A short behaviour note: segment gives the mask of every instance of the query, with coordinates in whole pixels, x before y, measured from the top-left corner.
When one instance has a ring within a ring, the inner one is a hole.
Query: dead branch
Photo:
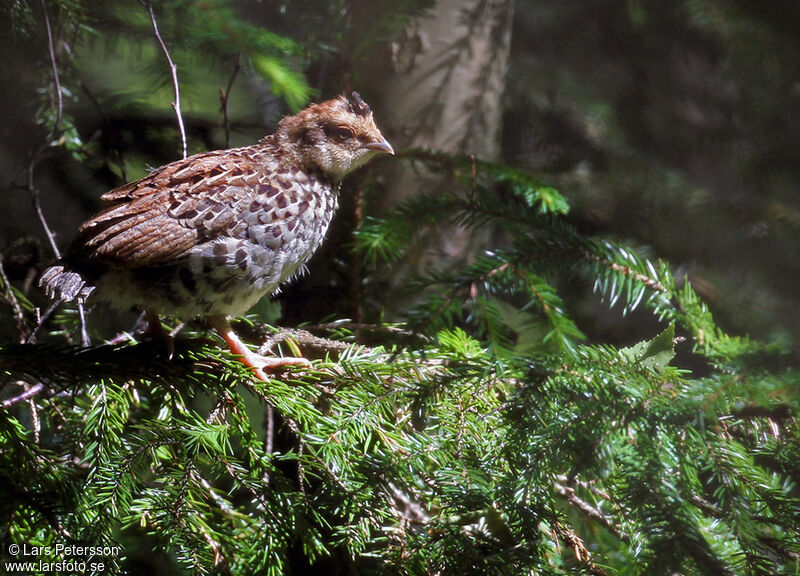
[[[230,148],[230,129],[229,106],[229,99],[233,84],[240,70],[241,65],[240,62],[241,57],[238,54],[237,57],[232,74],[225,90],[220,89],[221,112],[223,113],[223,119],[225,134],[225,148]]]
[[[567,500],[567,502],[587,517],[598,522],[617,538],[622,541],[629,542],[629,537],[621,532],[599,509],[578,497],[573,487],[556,481],[554,485],[556,492],[561,496]]]
[[[12,308],[15,320],[16,320],[19,333],[19,343],[23,343],[27,340],[25,320],[23,311],[12,288],[9,280],[6,274],[3,262],[3,255],[0,253],[0,281],[3,291],[2,298],[8,302]]]
[[[51,134],[48,138],[33,155],[29,164],[27,172],[27,188],[33,204],[34,210],[47,237],[56,259],[61,259],[61,254],[55,240],[55,236],[44,216],[39,195],[39,191],[34,184],[34,170],[43,153],[60,132],[63,115],[63,100],[51,26],[45,0],[41,0],[44,19],[48,40],[48,47],[53,78],[56,108],[56,119]],[[88,346],[90,342],[86,325],[83,304],[79,302],[78,307],[81,331],[81,341],[83,346]]]
[[[44,386],[41,382],[32,386],[20,394],[2,401],[2,408],[6,409],[14,405],[32,398],[42,392]]]
[[[147,8],[152,24],[154,35],[167,61],[170,70],[175,98],[172,105],[176,115],[180,134],[182,157],[187,158],[187,140],[181,111],[179,85],[177,74],[177,67],[174,63],[164,42],[160,34],[152,5],[148,0],[140,0],[141,4]]]

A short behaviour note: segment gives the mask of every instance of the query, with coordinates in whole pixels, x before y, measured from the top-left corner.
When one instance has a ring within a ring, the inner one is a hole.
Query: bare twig
[[[32,344],[36,343],[38,333],[41,329],[46,321],[53,313],[60,304],[58,301],[51,304],[44,314],[40,314],[40,309],[36,307],[36,325],[28,336],[25,342],[27,344]]]
[[[46,220],[43,213],[39,196],[39,191],[34,184],[34,169],[41,156],[41,151],[37,151],[30,163],[28,169],[27,184],[27,188],[31,196],[34,209],[42,227],[47,237],[56,259],[61,259],[61,254],[56,242],[55,237]]]
[[[301,461],[304,446],[308,447],[309,452],[314,458],[323,468],[329,476],[337,485],[341,489],[346,493],[350,492],[345,484],[332,468],[317,453],[311,445],[307,446],[300,428],[296,422],[287,416],[284,416],[284,421],[288,427],[294,434],[298,440],[298,473],[300,477],[301,487],[301,491],[305,491],[302,485],[302,478],[304,474]],[[268,395],[262,394],[260,395],[269,402]]]
[[[206,419],[206,423],[212,424],[214,423],[223,424],[226,417],[225,415],[228,403],[230,403],[230,398],[226,390],[217,399],[213,408],[210,412]]]
[[[61,254],[56,242],[55,237],[44,217],[41,207],[38,190],[34,187],[34,169],[44,151],[58,134],[63,114],[63,102],[51,28],[45,0],[41,0],[48,40],[48,45],[52,71],[54,87],[56,94],[56,120],[49,138],[33,155],[27,171],[27,188],[31,195],[34,208],[47,237],[56,258],[60,258]]]
[[[35,444],[40,445],[40,437],[41,425],[36,404],[31,397],[28,402],[31,413],[31,417],[33,429],[34,440]]]
[[[277,333],[271,334],[265,338],[260,348],[259,353],[264,354],[268,353],[278,344],[291,338],[304,346],[323,353],[327,352],[340,353],[349,348],[351,344],[344,342],[318,337],[304,330],[289,328],[281,328]]]
[[[41,383],[38,383],[29,388],[22,393],[14,397],[2,401],[2,408],[8,408],[14,405],[27,400],[41,393],[45,386]]]
[[[53,128],[53,136],[56,135],[60,126],[63,114],[63,103],[60,82],[57,67],[52,32],[48,14],[45,0],[41,0],[41,2],[48,39],[48,46],[50,57],[54,83],[54,88],[56,96],[57,110],[56,121]]]
[[[305,473],[303,463],[302,461],[304,446],[305,445],[302,439],[303,438],[298,435],[299,440],[297,450],[298,454],[297,461],[297,472],[298,486],[299,490],[302,494],[306,493],[305,487],[305,483],[304,479]]]
[[[551,526],[555,535],[566,543],[573,551],[577,560],[583,567],[586,572],[595,576],[608,576],[608,573],[602,568],[593,562],[589,551],[579,536],[572,530],[556,520]]]
[[[87,329],[86,318],[85,310],[82,302],[78,301],[77,303],[77,307],[81,332],[81,344],[83,347],[87,347],[91,344]]]
[[[31,198],[35,212],[47,237],[56,259],[61,259],[61,254],[56,242],[55,237],[44,216],[38,190],[34,184],[34,170],[43,153],[50,145],[51,141],[55,139],[60,131],[63,114],[63,101],[51,26],[45,0],[41,0],[41,3],[48,40],[48,46],[54,85],[56,109],[56,119],[51,134],[46,142],[33,154],[27,170],[27,188]],[[80,321],[82,345],[88,346],[90,342],[86,325],[83,304],[79,302],[78,307]]]
[[[230,124],[229,111],[228,107],[229,103],[230,93],[235,80],[240,70],[241,64],[240,65],[241,56],[237,54],[237,57],[232,74],[225,90],[220,89],[221,112],[223,113],[223,118],[225,134],[225,148],[230,148]]]
[[[577,534],[571,529],[556,521],[553,527],[555,534],[565,542],[572,550],[575,554],[575,558],[580,562],[586,572],[595,576],[608,576],[608,573],[592,561],[591,555],[583,542]]]
[[[159,32],[152,4],[146,0],[140,0],[141,4],[146,7],[149,13],[153,29],[154,35],[167,61],[171,74],[175,99],[172,105],[176,115],[180,133],[182,157],[187,158],[187,142],[180,104],[180,99],[179,84],[177,74],[177,67],[174,63],[164,42]]]
[[[364,332],[394,334],[401,336],[412,338],[418,338],[425,341],[431,341],[431,338],[421,333],[395,326],[384,324],[379,324],[357,323],[350,320],[341,320],[333,322],[309,325],[304,328],[311,331],[350,329]]]
[[[265,412],[265,420],[264,425],[265,429],[264,448],[264,452],[267,458],[271,458],[274,450],[275,426],[275,410],[272,404],[266,401]],[[270,475],[268,471],[264,473],[263,478],[265,485],[269,485],[270,479]]]
[[[411,497],[408,493],[401,490],[392,482],[388,482],[387,486],[392,498],[396,504],[402,504],[402,509],[397,506],[393,506],[398,513],[402,521],[409,525],[427,525],[430,521],[430,515],[419,502]]]
[[[621,532],[599,509],[578,497],[573,487],[557,481],[554,486],[557,493],[566,499],[569,504],[570,504],[586,516],[597,521],[601,524],[612,534],[617,538],[625,542],[629,542],[629,537]]]

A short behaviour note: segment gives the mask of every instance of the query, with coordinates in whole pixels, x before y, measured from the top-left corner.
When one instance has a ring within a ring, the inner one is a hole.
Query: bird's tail
[[[76,272],[65,269],[63,265],[54,265],[46,270],[43,274],[39,282],[39,286],[43,287],[48,297],[63,301],[79,300],[82,304],[96,287],[88,284],[81,275]]]

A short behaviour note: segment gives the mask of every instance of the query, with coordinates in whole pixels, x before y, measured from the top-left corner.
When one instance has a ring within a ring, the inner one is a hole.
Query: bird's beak
[[[387,153],[393,156],[395,153],[392,147],[386,139],[382,139],[378,141],[374,141],[366,143],[363,147],[369,149]]]

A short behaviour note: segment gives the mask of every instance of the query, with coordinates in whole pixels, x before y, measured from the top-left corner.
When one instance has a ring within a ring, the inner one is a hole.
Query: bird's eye
[[[349,139],[353,137],[354,133],[352,129],[348,127],[344,126],[338,126],[335,133],[337,137],[343,140]]]

